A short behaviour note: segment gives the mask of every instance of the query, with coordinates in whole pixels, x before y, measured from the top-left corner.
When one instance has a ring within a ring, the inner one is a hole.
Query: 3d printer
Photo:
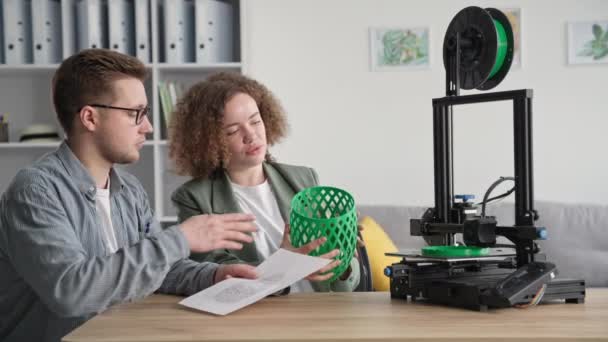
[[[513,36],[511,26],[507,18],[501,11],[492,8],[466,7],[455,16],[448,27],[444,40],[443,57],[446,70],[446,97],[433,99],[433,118],[435,207],[427,210],[421,219],[412,219],[410,223],[410,235],[423,237],[429,245],[419,253],[398,253],[386,254],[402,257],[401,261],[387,267],[384,272],[390,279],[391,297],[418,300],[485,311],[490,308],[534,305],[542,301],[561,299],[569,303],[583,303],[585,295],[585,280],[556,279],[558,268],[539,253],[539,247],[535,241],[546,238],[547,230],[534,224],[539,217],[534,208],[532,152],[532,90],[528,89],[460,96],[460,89],[490,90],[499,84],[509,71],[513,56]],[[453,145],[452,124],[454,106],[495,101],[511,101],[513,108],[514,154],[514,177],[502,177],[487,190],[481,203],[481,214],[467,195],[455,195],[453,187]],[[494,217],[486,215],[486,204],[512,194],[515,198],[515,224],[511,226],[500,226]],[[490,197],[495,187],[506,179],[515,183],[512,189],[498,196]],[[497,236],[503,236],[513,244],[497,244]],[[462,234],[462,245],[455,245],[454,234]]]

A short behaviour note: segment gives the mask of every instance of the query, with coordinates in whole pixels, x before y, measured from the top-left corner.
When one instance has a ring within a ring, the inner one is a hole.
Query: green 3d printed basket
[[[290,216],[291,234],[291,242],[296,248],[322,237],[326,237],[327,241],[318,248],[311,252],[310,255],[317,256],[327,253],[334,249],[339,249],[340,253],[336,259],[341,260],[341,264],[333,270],[334,276],[328,281],[331,282],[338,278],[349,266],[355,251],[357,240],[357,218],[354,198],[346,191],[334,187],[318,186],[302,190],[292,199]]]

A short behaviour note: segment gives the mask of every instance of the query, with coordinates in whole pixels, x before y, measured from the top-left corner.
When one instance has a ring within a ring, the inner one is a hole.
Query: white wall
[[[591,0],[431,1],[375,0],[245,0],[245,60],[247,73],[267,85],[279,97],[289,113],[292,134],[272,150],[280,161],[317,168],[324,184],[339,186],[349,190],[360,204],[429,205],[433,204],[432,98],[445,96],[445,76],[442,59],[442,44],[446,27],[459,10],[470,5],[486,7],[521,7],[523,20],[523,68],[511,72],[495,91],[525,88],[534,88],[534,163],[536,199],[570,202],[608,203],[608,158],[605,150],[608,145],[608,64],[591,66],[566,66],[566,22],[572,21],[608,19],[608,0]],[[455,184],[457,193],[473,193],[479,196],[499,176],[513,175],[511,107],[506,103],[457,107],[455,115]],[[372,26],[429,26],[431,30],[431,69],[418,71],[371,72],[369,66],[369,46],[368,29]]]

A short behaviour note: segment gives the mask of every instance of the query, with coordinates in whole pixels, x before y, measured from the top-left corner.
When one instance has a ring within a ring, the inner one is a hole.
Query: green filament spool
[[[476,6],[471,6],[460,11],[451,21],[445,34],[443,54],[445,68],[449,70],[449,61],[457,54],[459,58],[458,72],[461,89],[472,89],[487,90],[496,86],[504,79],[510,68],[513,60],[514,46],[513,34],[511,25],[504,13],[497,9],[491,8],[484,9]]]
[[[489,77],[490,79],[501,69],[504,64],[505,59],[507,54],[508,45],[506,32],[504,26],[497,20],[493,19],[497,34],[497,51],[495,63],[490,73]]]
[[[355,251],[357,240],[357,217],[354,198],[347,192],[338,188],[323,186],[318,186],[305,189],[296,194],[292,200],[290,217],[291,235],[291,242],[297,248],[325,236],[328,240],[318,248],[312,251],[310,255],[319,256],[329,252],[334,249],[340,249],[340,254],[336,259],[341,260],[341,264],[332,270],[334,274],[329,282],[336,280],[349,266]]]

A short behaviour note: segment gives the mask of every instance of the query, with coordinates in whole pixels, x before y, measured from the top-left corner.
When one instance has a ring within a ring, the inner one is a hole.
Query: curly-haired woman
[[[243,246],[241,250],[216,250],[210,253],[191,255],[193,259],[225,263],[244,263],[258,264],[281,247],[292,248],[289,239],[288,222],[291,198],[299,191],[308,187],[318,185],[318,176],[312,168],[276,163],[267,149],[285,136],[287,128],[285,112],[273,93],[257,81],[237,73],[217,73],[191,87],[177,105],[170,128],[170,155],[180,173],[193,177],[173,193],[172,199],[178,210],[178,218],[182,221],[194,215],[242,212],[255,214],[258,231],[254,234],[254,242]],[[325,281],[332,276],[331,272],[323,274],[339,265],[338,259],[325,268],[292,286],[291,292],[332,291],[352,291],[358,286],[360,270],[357,258],[353,258],[349,268],[336,280],[330,284]],[[297,251],[306,253],[324,241],[320,240]],[[337,256],[340,251],[334,250],[323,257],[330,258]]]

